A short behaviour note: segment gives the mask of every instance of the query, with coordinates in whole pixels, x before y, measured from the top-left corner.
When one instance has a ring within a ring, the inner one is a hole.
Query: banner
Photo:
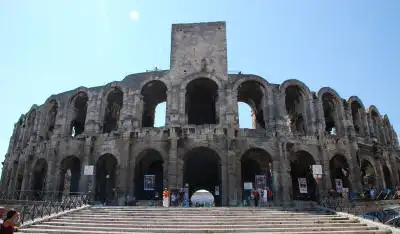
[[[85,165],[84,168],[84,175],[93,175],[94,167],[93,165]]]
[[[306,178],[298,178],[299,189],[300,193],[308,193],[307,190],[307,183]]]
[[[155,175],[144,175],[144,190],[147,191],[154,191],[155,185]]]
[[[244,182],[244,190],[252,190],[253,188],[253,183],[251,182]]]
[[[339,193],[343,192],[343,186],[342,179],[335,179],[336,189],[337,192]]]
[[[266,176],[264,175],[255,175],[255,185],[256,189],[265,189],[267,185],[266,180]]]

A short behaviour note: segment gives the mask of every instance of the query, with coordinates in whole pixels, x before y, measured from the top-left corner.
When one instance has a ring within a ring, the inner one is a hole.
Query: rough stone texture
[[[47,166],[43,190],[58,190],[62,175],[62,161],[71,155],[80,160],[79,192],[86,192],[96,187],[95,177],[83,175],[84,165],[96,165],[101,155],[110,154],[117,160],[115,185],[123,196],[135,197],[135,166],[145,150],[154,149],[161,155],[163,162],[163,186],[171,188],[183,187],[183,171],[185,156],[190,150],[200,147],[210,148],[218,154],[220,161],[222,205],[233,205],[242,199],[241,158],[249,150],[255,148],[262,149],[272,160],[273,189],[277,199],[284,201],[292,199],[292,189],[290,160],[296,152],[306,151],[317,164],[322,164],[325,178],[319,186],[319,191],[323,196],[332,187],[329,164],[334,155],[343,155],[349,166],[349,178],[352,190],[358,192],[362,190],[360,167],[364,159],[373,166],[376,187],[381,189],[387,186],[383,174],[383,166],[389,169],[391,187],[399,185],[400,154],[397,136],[386,115],[382,118],[375,105],[366,109],[359,98],[353,96],[346,101],[330,88],[323,88],[318,92],[311,92],[306,85],[297,80],[288,80],[280,84],[272,84],[257,75],[245,74],[227,74],[226,26],[224,22],[191,24],[177,24],[172,26],[171,70],[149,72],[129,75],[122,80],[110,83],[102,87],[87,88],[82,87],[52,96],[41,106],[35,105],[16,122],[4,164],[2,176],[1,191],[29,190],[34,188],[34,168],[41,159]],[[215,102],[216,124],[192,125],[188,123],[186,86],[200,78],[212,80],[218,88]],[[166,90],[166,126],[161,128],[142,127],[147,98],[144,90],[153,87],[164,83]],[[72,137],[71,124],[76,112],[74,105],[77,94],[85,94],[88,98],[83,133]],[[123,92],[122,107],[109,107],[118,118],[117,128],[104,134],[105,116],[108,105],[108,97],[116,90]],[[247,102],[253,108],[256,129],[240,129],[238,122],[238,101]],[[286,95],[289,87],[294,87],[301,97],[296,103],[292,113],[288,114]],[[329,114],[335,123],[334,134],[327,134],[325,112]],[[332,111],[324,111],[325,96],[330,103]],[[58,107],[54,121],[51,115],[54,105]],[[244,87],[251,87],[247,92]]]

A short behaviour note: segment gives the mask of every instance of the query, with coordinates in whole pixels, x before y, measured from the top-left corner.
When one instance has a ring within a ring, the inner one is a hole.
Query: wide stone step
[[[211,229],[215,227],[220,228],[245,228],[249,227],[254,228],[268,228],[272,227],[276,228],[283,227],[296,227],[301,228],[310,226],[310,224],[296,223],[288,223],[280,224],[282,223],[275,224],[257,223],[245,224],[241,223],[231,224],[222,224],[218,223],[214,224],[213,223],[199,224],[188,224],[186,223],[184,227],[187,228],[206,228]],[[127,223],[123,224],[119,223],[117,227],[121,227],[149,228],[174,228],[179,229],[183,226],[178,224],[172,223],[173,224],[159,223],[137,223],[133,226],[131,223]],[[78,226],[83,227],[98,227],[100,223],[85,223],[87,224],[72,222],[68,222],[51,221],[43,223],[45,224],[43,225],[62,226],[69,228],[70,226],[74,227]],[[343,227],[343,223],[319,223],[318,226],[321,227]],[[354,223],[347,223],[345,227],[366,227],[366,224]],[[116,223],[105,223],[100,225],[103,227],[114,227]]]
[[[109,217],[113,216],[126,217],[167,217],[165,216],[172,217],[178,217],[176,218],[185,217],[197,217],[206,218],[229,217],[252,217],[256,216],[265,217],[279,217],[283,218],[288,217],[303,217],[303,216],[319,218],[317,217],[328,217],[337,216],[339,215],[323,214],[299,214],[295,213],[281,214],[277,214],[273,213],[269,214],[268,213],[264,214],[260,214],[238,215],[227,215],[205,214],[190,214],[182,213],[176,214],[155,213],[157,214],[149,213],[145,214],[129,213],[125,214],[111,213],[106,214],[88,213],[76,213],[73,215],[78,215],[82,217],[88,217],[86,216],[97,217]]]
[[[151,228],[129,227],[123,227],[115,226],[111,228],[109,227],[97,226],[99,227],[75,226],[69,226],[67,230],[75,230],[76,232],[83,231],[104,231],[111,230],[115,233],[122,232],[147,232],[152,233],[152,232],[175,233],[211,233],[209,232],[216,233],[238,233],[236,232],[245,233],[262,232],[266,233],[277,232],[286,232],[307,231],[312,231],[320,233],[327,231],[340,231],[345,230],[350,231],[377,230],[377,227],[361,226],[337,227],[322,227],[317,225],[313,227],[259,227],[247,227],[243,228],[229,227],[226,228],[214,227],[212,229],[208,228],[196,227],[182,227],[178,229],[174,227]],[[25,231],[30,232],[36,229],[49,230],[64,230],[66,226],[41,224],[37,224],[32,226]]]
[[[252,220],[258,221],[279,220],[294,220],[298,221],[321,220],[348,220],[348,218],[339,216],[335,216],[317,217],[319,218],[306,216],[304,217],[245,217],[196,217],[194,216],[189,218],[184,216],[179,217],[171,216],[156,216],[158,217],[151,216],[129,217],[107,216],[93,216],[87,215],[89,216],[67,216],[63,217],[64,219],[77,220],[84,219],[93,220],[114,221],[118,221],[118,220],[122,221],[136,220],[140,221],[155,220],[164,220],[183,221],[187,220],[199,222],[209,222],[210,220],[227,221],[240,221],[238,222]]]
[[[216,225],[223,224],[234,224],[238,223],[237,220],[217,221],[213,220],[201,222],[197,221],[187,220],[178,221],[169,219],[162,220],[113,220],[112,223],[117,225],[124,224],[128,224],[133,226],[144,223],[145,224],[172,224],[181,225],[204,224]],[[262,221],[253,220],[241,221],[240,224],[300,224],[298,223],[311,225],[327,223],[341,223],[339,224],[356,223],[350,219],[338,220],[327,219],[325,220],[305,220],[301,221],[295,220],[260,220]],[[104,220],[82,219],[78,219],[74,220],[62,218],[57,218],[48,222],[65,222],[81,224],[92,223],[96,225],[103,224],[106,222]]]
[[[390,232],[389,231],[379,230],[347,230],[343,231],[327,231],[321,232],[317,231],[305,231],[285,232],[274,232],[274,234],[389,234]],[[68,234],[123,234],[131,234],[131,232],[123,232],[97,231],[83,231],[69,230],[47,229],[33,229],[35,230],[23,231],[17,232],[22,234],[43,233],[47,233]],[[252,232],[252,234],[265,234],[265,232]],[[137,234],[143,234],[148,233],[150,232],[134,232]],[[248,232],[238,232],[235,234],[248,234]],[[154,234],[162,234],[165,232],[151,232]],[[213,233],[210,231],[206,232],[203,233]],[[187,234],[193,234],[189,232],[188,232]],[[173,233],[178,233],[176,232],[170,232]]]
[[[328,215],[332,213],[322,212],[298,212],[276,211],[256,211],[252,212],[248,211],[244,212],[234,212],[222,211],[224,212],[216,211],[205,212],[197,211],[199,212],[191,211],[172,212],[160,211],[154,211],[150,212],[142,211],[97,211],[86,210],[88,211],[81,211],[78,213],[83,214],[108,214],[129,215],[133,215],[131,214],[139,215],[148,214],[157,215],[164,214],[162,215],[168,214],[172,214],[183,213],[186,215],[238,215],[242,216],[258,214],[256,215],[301,215],[305,214],[320,215]]]

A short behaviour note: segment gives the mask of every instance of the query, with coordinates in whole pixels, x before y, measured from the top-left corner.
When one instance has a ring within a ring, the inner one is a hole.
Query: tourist
[[[165,188],[163,192],[163,206],[165,207],[169,207],[169,192],[167,188]]]
[[[0,226],[3,222],[3,218],[5,210],[5,208],[4,207],[0,207]]]
[[[177,198],[175,192],[171,193],[171,205],[173,206],[177,206],[177,202],[176,204],[177,200]]]
[[[255,206],[258,206],[260,197],[260,193],[256,190],[254,190],[253,193],[253,195]]]
[[[14,210],[9,210],[11,211],[8,211],[5,219],[4,220],[2,225],[1,226],[1,233],[4,234],[10,234],[14,233],[14,229],[19,226],[20,222],[20,213]]]

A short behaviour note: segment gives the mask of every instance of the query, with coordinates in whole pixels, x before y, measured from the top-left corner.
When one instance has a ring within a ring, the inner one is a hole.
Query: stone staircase
[[[390,233],[390,231],[381,229],[361,223],[357,220],[353,220],[334,214],[313,209],[307,209],[307,211],[300,211],[269,207],[255,208],[236,208],[232,207],[212,208],[161,208],[133,207],[92,207],[87,208],[25,227],[21,228],[20,233],[87,233],[100,234],[105,233],[109,234],[114,233],[287,233],[305,234],[312,233],[327,233],[331,234],[348,233],[356,234],[379,233]]]

